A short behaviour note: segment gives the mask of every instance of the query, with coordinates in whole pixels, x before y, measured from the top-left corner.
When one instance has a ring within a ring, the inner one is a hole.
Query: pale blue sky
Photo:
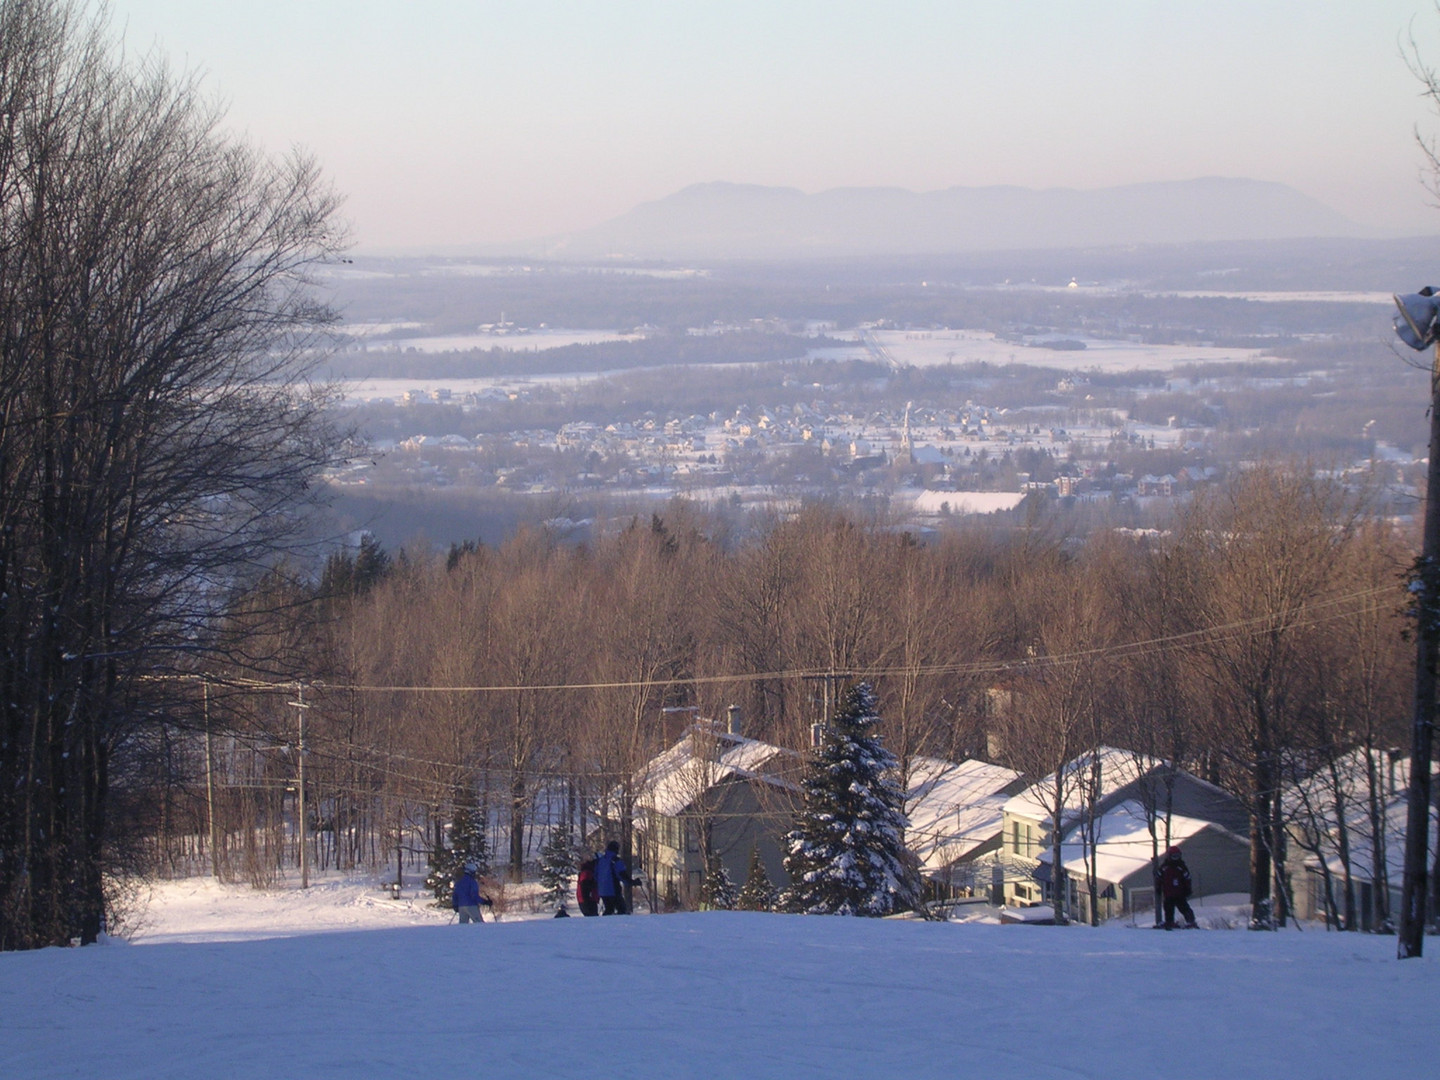
[[[178,66],[204,71],[206,87],[229,103],[229,124],[273,151],[300,144],[314,152],[344,194],[358,250],[500,241],[580,229],[695,182],[721,180],[790,186],[812,192],[838,186],[890,185],[916,190],[995,184],[1081,188],[1216,175],[1287,182],[1366,224],[1417,233],[1440,232],[1440,214],[1420,185],[1413,127],[1440,133],[1400,55],[1411,20],[1425,53],[1440,66],[1440,13],[1426,0],[955,0],[951,2],[540,0],[111,0],[112,16],[132,51],[157,46]]]

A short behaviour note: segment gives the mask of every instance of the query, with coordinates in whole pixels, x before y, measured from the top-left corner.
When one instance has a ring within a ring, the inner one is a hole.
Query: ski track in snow
[[[1396,962],[1394,938],[1323,933],[1137,933],[1126,927],[1031,927],[721,913],[604,919],[508,916],[498,925],[459,928],[420,898],[392,901],[371,883],[335,881],[258,893],[197,879],[159,885],[136,945],[0,954],[0,1074],[7,1078],[361,1078],[398,1076],[588,1077],[600,1070],[637,1078],[1017,1077],[1032,1080],[1162,1075],[1171,1080],[1433,1076],[1440,965],[1434,957]]]

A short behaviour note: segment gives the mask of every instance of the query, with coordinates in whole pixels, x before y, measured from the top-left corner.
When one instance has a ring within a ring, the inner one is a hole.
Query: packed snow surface
[[[730,913],[563,920],[506,914],[498,924],[459,927],[413,897],[394,902],[372,884],[342,883],[261,893],[191,880],[160,887],[136,944],[0,954],[0,1073],[9,1078],[364,1078],[399,1076],[703,1078],[1016,1077],[1314,1078],[1433,1077],[1440,987],[1439,939],[1429,939],[1425,959],[1396,962],[1394,938],[1315,931],[1274,933],[987,925]]]

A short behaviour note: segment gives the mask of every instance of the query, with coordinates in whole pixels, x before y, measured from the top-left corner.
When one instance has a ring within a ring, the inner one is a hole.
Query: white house
[[[1147,859],[1176,842],[1184,848],[1190,821],[1213,824],[1231,837],[1248,837],[1249,817],[1246,807],[1231,794],[1165,762],[1126,750],[1103,746],[1077,756],[1060,771],[1062,866],[1068,871],[1067,910],[1082,911],[1081,892],[1088,894],[1088,879],[1068,873],[1070,860],[1064,855],[1066,841],[1080,844],[1082,855],[1103,841],[1106,815],[1127,802],[1139,808],[1146,823],[1144,842],[1135,844]],[[1003,896],[1007,902],[1023,905],[1053,900],[1051,866],[1053,806],[1057,790],[1057,774],[1052,774],[1005,802],[1003,854],[1018,865],[1030,867],[1030,881],[1007,875]],[[1231,891],[1238,854],[1228,839],[1207,840],[1206,876],[1227,885],[1214,891]],[[1121,903],[1104,909],[1111,914],[1147,905],[1142,885],[1132,880]],[[1123,833],[1124,817],[1110,821],[1111,837]],[[1243,861],[1246,877],[1243,891],[1248,891],[1248,846]],[[1082,909],[1088,914],[1088,898]]]
[[[1355,924],[1362,930],[1377,930],[1387,918],[1394,922],[1400,905],[1408,811],[1409,759],[1377,750],[1368,761],[1365,751],[1358,748],[1331,765],[1322,766],[1308,777],[1286,789],[1284,801],[1293,853],[1298,854],[1302,872],[1292,880],[1296,916],[1343,922],[1345,918],[1347,881],[1354,898]],[[1378,814],[1371,812],[1372,781]],[[1432,832],[1436,814],[1432,807]]]
[[[1154,910],[1154,858],[1170,846],[1180,846],[1192,879],[1193,893],[1196,897],[1249,892],[1249,838],[1214,822],[1172,813],[1167,821],[1158,820],[1141,802],[1127,801],[1117,804],[1094,821],[1093,828],[1072,828],[1061,847],[1062,864],[1071,887],[1072,909],[1078,919],[1089,920],[1091,907],[1090,876],[1095,877],[1095,904],[1100,921],[1126,913]],[[1039,861],[1048,867],[1053,851],[1042,850]]]

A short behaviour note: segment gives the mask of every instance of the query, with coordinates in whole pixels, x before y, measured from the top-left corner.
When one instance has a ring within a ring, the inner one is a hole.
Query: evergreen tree
[[[454,882],[459,879],[467,862],[473,862],[477,865],[476,878],[484,877],[489,871],[489,853],[484,820],[478,808],[473,784],[463,783],[456,788],[454,799],[454,813],[449,829],[449,843],[431,852],[425,886],[436,897],[436,906],[444,907],[449,905]]]
[[[741,910],[752,911],[770,911],[776,901],[776,891],[769,879],[758,850],[758,846],[753,846],[746,878],[738,896],[736,907]]]
[[[363,595],[384,578],[390,569],[390,557],[378,540],[367,531],[362,536],[357,550],[353,553],[343,550],[331,553],[325,562],[319,586],[319,595],[332,600]]]
[[[576,854],[569,837],[563,830],[553,828],[540,853],[540,882],[543,888],[542,897],[547,904],[558,905],[567,898],[569,880],[576,868]]]
[[[812,914],[881,916],[914,904],[917,895],[903,838],[906,826],[901,791],[892,778],[897,762],[872,731],[879,722],[873,690],[867,682],[851,686],[830,725],[807,778],[802,779],[803,807],[794,830],[786,837],[790,849],[784,865],[792,880],[787,899],[791,909]]]
[[[702,885],[700,900],[703,908],[711,910],[730,910],[735,907],[738,897],[737,889],[730,879],[721,859],[716,855],[712,855],[708,861],[707,871]]]

